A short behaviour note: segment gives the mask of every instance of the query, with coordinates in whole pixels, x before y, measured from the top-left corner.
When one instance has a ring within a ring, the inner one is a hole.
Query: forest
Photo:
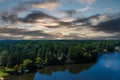
[[[65,64],[80,63],[85,63],[92,62],[96,61],[98,56],[100,55],[104,53],[104,54],[110,52],[116,51],[120,51],[119,45],[120,47],[120,41],[118,40],[0,40],[0,68],[5,68],[5,67],[9,68],[13,68],[15,72],[21,72],[24,70],[29,69],[27,70],[32,70],[36,68],[40,65],[45,65],[43,66],[52,65],[61,65]]]

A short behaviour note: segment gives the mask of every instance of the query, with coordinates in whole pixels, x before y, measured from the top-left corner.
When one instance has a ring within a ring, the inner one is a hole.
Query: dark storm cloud
[[[8,23],[13,24],[18,22],[29,23],[37,23],[35,22],[39,19],[44,19],[44,18],[56,20],[58,19],[54,17],[44,13],[40,11],[33,11],[33,12],[29,14],[23,18],[19,18],[16,14],[10,14],[4,13],[0,14],[0,19],[6,23]]]
[[[120,35],[119,37],[120,31],[120,14],[119,13],[117,14],[112,14],[114,15],[106,14],[104,15],[98,14],[85,18],[79,19],[72,22],[74,25],[75,26],[80,27],[76,25],[79,23],[84,23],[84,24],[80,26],[89,26],[87,27],[92,28],[93,31],[102,32],[104,32],[110,34],[115,34],[113,36],[107,37],[103,37],[101,36],[100,38],[98,37],[95,38],[95,37],[92,39],[98,39],[102,38],[100,39],[113,39],[111,38],[116,39],[120,39]],[[91,25],[95,22],[91,23],[90,21],[93,19],[94,19],[98,21],[98,23],[97,25]],[[101,19],[102,19],[103,16],[105,16],[109,18],[107,20],[103,19],[103,21],[99,21]]]
[[[56,20],[58,19],[54,17],[46,14],[40,11],[36,11],[32,12],[32,13],[27,15],[27,16],[23,18],[19,18],[20,21],[24,23],[35,23],[37,21],[35,20],[47,18],[55,20]]]
[[[116,18],[118,19],[114,19],[101,23],[100,23],[96,26],[92,27],[94,30],[99,31],[103,31],[107,33],[120,33],[120,18]]]

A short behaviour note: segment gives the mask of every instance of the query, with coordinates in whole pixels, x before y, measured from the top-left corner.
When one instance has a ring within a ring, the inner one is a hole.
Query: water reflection
[[[69,79],[67,80],[72,80],[74,79],[69,77],[72,76],[74,77],[75,74],[77,78],[77,74],[78,74],[82,71],[89,68],[93,65],[93,63],[87,64],[88,63],[85,64],[79,64],[65,65],[51,66],[44,67],[43,69],[38,70],[38,72],[34,73],[27,74],[23,75],[13,75],[6,77],[6,80],[61,80],[61,79],[66,80]]]
[[[73,74],[77,74],[81,72],[83,70],[85,70],[92,66],[94,63],[88,63],[90,64],[85,63],[87,64],[79,64],[65,65],[52,66],[48,66],[43,69],[42,69],[38,71],[42,74],[49,75],[49,76],[53,74],[51,73],[58,72],[62,72],[67,70],[69,73]]]
[[[87,69],[93,64],[76,64],[72,65],[65,65],[55,66],[51,66],[45,67],[45,68],[40,70],[37,72],[36,73],[34,77],[34,80],[62,80],[60,79],[64,80],[68,80],[66,79],[70,80],[74,80],[72,79],[75,78],[77,78],[77,75],[79,73],[83,70]],[[74,76],[75,74],[76,76]],[[72,78],[70,77],[74,77]]]
[[[90,65],[86,65],[85,67],[85,64],[79,65],[76,64],[75,66],[71,66],[69,65],[67,66],[67,65],[63,67],[59,66],[61,67],[54,67],[56,68],[52,67],[46,69],[45,67],[45,71],[41,72],[43,71],[40,71],[39,76],[39,78],[33,80],[43,79],[44,80],[44,79],[47,80],[68,80],[66,79],[71,80],[120,80],[120,53],[114,53],[112,54],[105,54],[100,57],[95,65],[90,68],[88,66]],[[66,69],[67,68],[67,71]],[[61,71],[62,70],[64,71]],[[43,76],[45,77],[42,77]]]
[[[84,71],[79,74],[79,78],[81,79],[84,78],[84,80],[120,80],[120,53],[115,53],[113,54],[106,54],[101,56],[97,63],[88,70]]]
[[[11,75],[5,78],[5,80],[33,80],[34,74],[32,73],[28,73],[30,74],[18,75]]]

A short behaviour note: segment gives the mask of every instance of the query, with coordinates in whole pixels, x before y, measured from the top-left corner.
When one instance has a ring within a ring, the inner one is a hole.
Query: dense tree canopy
[[[14,67],[14,66],[23,64],[26,67],[30,65],[28,64],[38,64],[53,65],[69,63],[75,63],[86,62],[95,61],[97,56],[101,54],[102,53],[115,51],[115,47],[118,46],[120,46],[120,41],[118,40],[104,40],[106,41],[100,40],[95,40],[91,41],[87,40],[1,40],[0,43],[0,64],[1,66]]]

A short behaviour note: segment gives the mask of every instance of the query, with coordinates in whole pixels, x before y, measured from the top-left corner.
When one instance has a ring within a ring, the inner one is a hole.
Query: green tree
[[[49,54],[47,53],[46,52],[44,63],[45,64],[47,65],[48,63]]]
[[[36,64],[43,64],[43,59],[42,61],[41,57],[36,57]]]
[[[31,67],[32,61],[29,59],[25,59],[23,62],[23,67],[24,65],[25,69],[29,69]]]
[[[8,52],[7,51],[3,51],[2,53],[1,51],[0,58],[0,64],[5,67],[7,66],[8,62]]]

